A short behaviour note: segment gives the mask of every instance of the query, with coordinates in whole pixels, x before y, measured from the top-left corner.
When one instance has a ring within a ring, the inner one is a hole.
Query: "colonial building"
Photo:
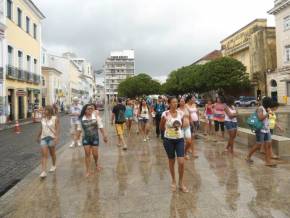
[[[276,46],[275,27],[267,27],[267,19],[257,19],[255,20],[239,30],[228,37],[221,41],[222,55],[225,56],[229,56],[238,60],[243,63],[246,67],[246,71],[249,75],[250,80],[253,88],[251,91],[251,95],[262,96],[267,95],[266,76],[267,72],[273,71],[276,67]]]
[[[290,94],[290,0],[276,0],[275,4],[273,9],[269,11],[269,13],[275,15],[276,25],[276,30],[277,64],[277,70],[274,71],[268,74],[268,78],[267,81],[269,94],[273,97],[273,99],[278,101],[281,103],[285,103],[290,104],[290,98],[289,100]]]
[[[213,51],[201,58],[194,62],[193,65],[203,65],[209,62],[217,59],[223,56],[222,55],[222,54],[220,50],[215,50]]]
[[[6,115],[2,116],[1,123],[5,122],[7,117],[10,120],[17,120],[26,118],[31,116],[32,107],[37,107],[40,101],[40,95],[41,87],[40,83],[41,67],[40,61],[41,55],[41,21],[45,18],[42,13],[31,0],[2,0],[0,2],[1,20],[0,30],[1,40],[0,46],[1,52],[0,63],[4,73],[0,75],[3,82],[0,83],[1,95],[5,97],[0,102],[0,115]]]
[[[111,52],[110,56],[107,58],[104,66],[105,78],[105,92],[108,99],[113,96],[116,96],[118,93],[117,89],[120,82],[124,80],[129,77],[134,76],[135,72],[135,65],[134,50],[126,50],[122,51],[115,51]]]

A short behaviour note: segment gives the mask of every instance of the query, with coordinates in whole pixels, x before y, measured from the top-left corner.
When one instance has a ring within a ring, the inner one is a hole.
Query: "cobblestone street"
[[[143,143],[141,137],[134,134],[128,141],[129,148],[127,152],[122,151],[116,144],[114,128],[107,124],[106,128],[111,139],[107,145],[101,144],[100,149],[100,162],[103,168],[100,174],[96,173],[89,178],[85,178],[84,161],[84,152],[82,148],[70,149],[66,146],[59,149],[57,169],[56,174],[49,174],[48,178],[42,181],[38,178],[40,171],[39,166],[23,180],[0,199],[0,217],[28,217],[54,218],[59,217],[106,217],[110,218],[121,217],[144,217],[148,218],[155,217],[159,218],[166,217],[191,217],[206,218],[217,217],[240,218],[269,217],[285,218],[290,216],[290,185],[289,181],[290,175],[290,167],[288,163],[279,164],[277,168],[266,168],[259,156],[254,158],[254,165],[248,165],[244,160],[247,149],[243,146],[238,146],[236,156],[233,157],[223,153],[225,142],[217,143],[204,139],[197,140],[199,159],[186,161],[185,182],[191,192],[186,194],[178,192],[174,193],[170,192],[170,177],[167,165],[167,158],[161,142],[152,136],[151,142]]]
[[[6,192],[10,188],[18,182],[23,178],[37,166],[39,165],[40,161],[40,147],[36,141],[36,136],[38,133],[41,124],[26,124],[28,125],[21,126],[22,132],[18,135],[14,133],[14,129],[9,129],[0,131],[0,190],[0,196]],[[65,116],[61,118],[61,133],[60,142],[58,147],[60,147],[69,141],[70,137],[69,131],[66,130],[69,129],[69,116]]]

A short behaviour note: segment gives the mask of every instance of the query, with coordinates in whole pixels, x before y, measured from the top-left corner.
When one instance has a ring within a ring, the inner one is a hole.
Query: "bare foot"
[[[99,172],[102,170],[102,167],[98,166],[96,166],[96,171]]]
[[[89,172],[88,172],[86,173],[86,177],[88,177],[92,174]]]
[[[179,190],[183,192],[184,193],[188,193],[189,191],[186,186],[182,185],[180,185],[179,188]]]
[[[176,192],[177,189],[176,184],[171,184],[171,190],[172,192]]]

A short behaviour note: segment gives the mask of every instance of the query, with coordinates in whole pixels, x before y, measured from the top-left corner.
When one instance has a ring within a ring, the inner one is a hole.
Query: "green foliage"
[[[162,85],[162,89],[164,93],[177,95],[178,94],[182,94],[190,92],[196,92],[201,93],[216,90],[221,90],[226,92],[235,89],[249,87],[250,83],[247,75],[245,66],[240,62],[232,58],[224,57],[219,59],[212,61],[204,65],[192,65],[185,67],[183,67],[170,73],[170,74],[165,84]]]
[[[139,75],[132,77],[128,78],[120,83],[118,87],[118,95],[121,96],[125,96],[131,98],[138,96],[145,95],[155,94],[159,94],[161,90],[161,84],[157,81],[153,80],[149,75],[145,74],[139,74]]]

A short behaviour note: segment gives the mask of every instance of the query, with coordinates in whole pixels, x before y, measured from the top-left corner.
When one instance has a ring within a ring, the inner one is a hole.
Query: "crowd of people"
[[[200,130],[201,120],[204,126],[204,133],[199,133],[211,138],[214,142],[223,141],[227,142],[224,150],[227,154],[234,154],[234,145],[238,127],[238,111],[235,105],[233,97],[217,96],[216,100],[208,99],[204,109],[198,108],[195,96],[191,95],[186,95],[182,96],[174,97],[159,96],[156,98],[146,97],[133,99],[127,98],[117,98],[110,106],[111,114],[110,118],[111,124],[115,127],[117,138],[117,146],[121,147],[125,152],[128,148],[127,143],[127,138],[135,134],[140,136],[140,143],[150,143],[152,135],[161,140],[168,158],[169,169],[171,177],[171,191],[179,190],[186,193],[188,190],[183,181],[184,169],[184,164],[186,160],[199,158],[195,149],[197,134]],[[70,109],[72,142],[69,147],[84,146],[86,177],[90,176],[91,172],[91,156],[93,156],[96,169],[97,172],[101,170],[98,159],[100,141],[99,132],[101,133],[104,143],[108,142],[107,132],[104,129],[104,125],[95,104],[80,105],[78,98],[74,98]],[[266,166],[272,167],[276,165],[271,160],[278,157],[273,154],[271,142],[271,135],[276,127],[282,131],[282,129],[276,121],[277,118],[275,112],[278,108],[278,104],[273,102],[271,98],[265,97],[255,113],[262,124],[261,128],[255,130],[256,138],[256,143],[248,153],[246,160],[249,164],[253,162],[251,158],[254,153],[260,149],[265,153],[265,160]],[[42,166],[41,179],[47,176],[46,172],[48,155],[52,157],[52,166],[49,172],[54,172],[56,169],[56,160],[55,147],[59,140],[60,129],[59,118],[53,107],[47,106],[45,108],[38,137],[38,140],[41,146],[42,156],[41,164]],[[178,182],[176,181],[175,170],[175,162],[177,162],[178,168]],[[228,137],[227,141],[225,139],[225,129],[228,133]]]

